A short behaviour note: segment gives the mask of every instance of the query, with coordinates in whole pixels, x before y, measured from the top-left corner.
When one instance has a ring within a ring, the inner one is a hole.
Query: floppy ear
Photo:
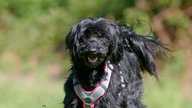
[[[123,45],[122,41],[123,43],[122,38],[123,40],[122,35],[122,33],[120,29],[118,29],[120,28],[114,25],[112,25],[113,29],[110,30],[111,35],[110,38],[111,36],[110,43],[111,41],[110,45],[111,44],[110,48],[110,52],[109,59],[112,64],[116,64],[119,63],[119,62],[123,56]]]
[[[76,38],[75,40],[76,35],[80,32],[80,28],[79,25],[75,24],[77,25],[73,25],[71,29],[70,30],[70,31],[67,35],[65,39],[66,47],[70,49],[71,51],[74,46],[75,42]]]
[[[160,54],[165,54],[166,50],[169,50],[162,45],[164,44],[162,44],[158,41],[154,39],[145,37],[132,33],[132,34],[129,39],[130,48],[132,49],[132,50],[136,55],[140,63],[142,71],[143,70],[145,70],[149,72],[149,74],[153,75],[154,76],[158,79],[158,76],[155,63],[154,61],[154,57],[157,56],[162,55]]]
[[[111,49],[110,61],[112,64],[116,64],[119,63],[119,62],[123,56],[123,47],[122,43],[116,41],[111,48],[110,51]],[[116,45],[115,47],[114,45],[115,43]]]
[[[73,61],[76,59],[77,55],[76,48],[77,50],[77,45],[78,41],[77,40],[77,36],[80,31],[80,27],[77,23],[76,25],[73,25],[65,39],[66,47],[67,48],[69,48],[71,56]]]

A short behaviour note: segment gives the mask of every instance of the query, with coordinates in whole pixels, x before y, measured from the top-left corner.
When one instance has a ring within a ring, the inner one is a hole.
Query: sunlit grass
[[[185,61],[184,62],[185,55],[183,51],[175,51],[171,58],[167,58],[166,63],[165,61],[164,67],[161,71],[160,76],[160,80],[159,82],[154,79],[153,80],[149,78],[145,78],[144,88],[145,88],[144,96],[143,101],[148,107],[149,108],[191,108],[192,104],[192,99],[188,99],[184,97],[184,94],[182,88],[182,76],[184,71],[184,67]]]
[[[47,76],[40,75],[34,79],[32,78],[33,79],[22,77],[10,77],[12,76],[7,77],[3,75],[0,75],[0,108],[43,108],[43,106],[46,106],[46,108],[62,108],[63,106],[63,104],[62,103],[64,94],[63,89],[63,85],[64,81],[54,80],[48,80],[47,77]]]
[[[10,72],[0,73],[0,108],[57,108],[62,108],[63,106],[62,102],[64,97],[63,86],[65,79],[67,75],[62,76],[61,79],[52,79],[48,73],[48,66],[43,64],[39,65],[39,64],[34,67],[29,64],[31,63],[25,63],[24,67],[28,68],[21,71],[30,71],[24,73],[12,75]],[[180,75],[183,70],[183,63],[182,59],[184,58],[182,53],[177,53],[174,60],[166,61],[165,65],[160,74],[160,82],[147,76],[144,76],[144,88],[143,103],[149,108],[191,108],[192,104],[190,99],[186,99],[183,95],[181,79]],[[64,60],[58,60],[58,64],[65,67],[61,67],[66,71],[70,68],[69,58]],[[52,60],[47,60],[50,61]]]
[[[145,89],[143,101],[148,107],[149,108],[191,108],[192,104],[186,101],[192,101],[192,100],[188,100],[184,98],[182,92],[182,88],[181,84],[177,81],[173,79],[169,76],[165,78],[162,78],[160,82],[149,80],[145,81],[144,89],[145,87]]]
[[[36,81],[32,81],[32,82],[25,79],[13,78],[6,77],[2,75],[0,77],[0,108],[43,108],[43,106],[46,106],[46,108],[62,108],[63,106],[62,102],[64,97],[63,86],[64,81],[60,80],[49,80],[46,78],[40,75],[38,79]],[[149,108],[191,108],[192,104],[191,102],[192,100],[188,100],[183,97],[182,93],[181,86],[177,81],[173,80],[169,76],[165,78],[162,78],[160,82],[158,82],[153,79],[145,79],[145,84],[144,86],[145,90],[143,99],[143,103]]]

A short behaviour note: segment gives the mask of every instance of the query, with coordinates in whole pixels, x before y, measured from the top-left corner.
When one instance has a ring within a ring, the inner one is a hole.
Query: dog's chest
[[[111,97],[113,97],[113,99],[115,99],[119,98],[120,95],[121,97],[122,90],[125,86],[125,80],[124,82],[123,72],[121,71],[118,72],[121,74],[115,75],[118,74],[113,72],[119,71],[118,70],[117,65],[114,69],[114,66],[108,62],[105,66],[104,71],[104,75],[102,79],[98,85],[93,89],[89,91],[86,91],[80,83],[78,83],[78,79],[77,81],[76,76],[74,76],[73,81],[74,89],[75,93],[78,97],[83,103],[83,107],[86,108],[95,108],[95,103],[99,103],[101,102],[103,103],[105,99],[106,100]],[[110,95],[111,92],[114,94],[119,94],[115,96],[113,95]],[[113,91],[114,91],[116,92],[113,93]],[[120,84],[120,88],[119,86]],[[109,90],[110,92],[108,92]],[[118,82],[120,83],[117,83]],[[103,101],[100,101],[101,100]]]

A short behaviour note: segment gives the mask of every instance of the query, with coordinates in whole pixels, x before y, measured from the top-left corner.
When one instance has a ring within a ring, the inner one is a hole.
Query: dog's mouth
[[[89,56],[88,54],[88,61],[91,62],[96,62],[98,58],[98,55],[94,54],[90,54]]]

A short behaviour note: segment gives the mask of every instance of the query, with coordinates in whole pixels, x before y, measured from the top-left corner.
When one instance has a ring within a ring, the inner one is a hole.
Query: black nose
[[[92,53],[96,53],[97,52],[97,48],[94,46],[90,46],[89,48],[89,52]]]
[[[93,41],[89,43],[88,48],[89,52],[96,53],[97,51],[97,46],[98,46],[96,42],[94,41]]]

